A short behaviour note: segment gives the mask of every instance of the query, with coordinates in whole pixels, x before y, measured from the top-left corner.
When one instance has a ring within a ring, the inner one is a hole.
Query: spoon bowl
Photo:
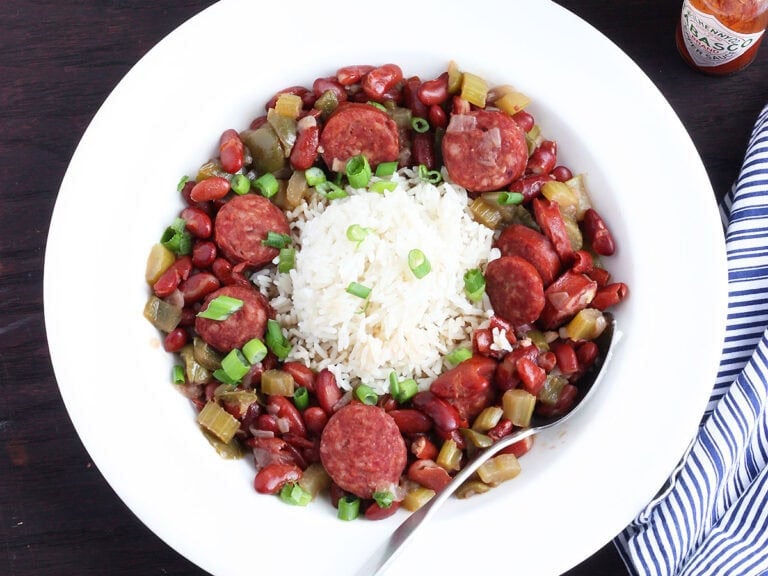
[[[504,449],[528,437],[561,424],[566,421],[582,407],[593,393],[605,372],[604,368],[611,356],[613,345],[616,340],[615,333],[615,320],[611,314],[605,313],[607,326],[596,342],[601,352],[599,358],[591,368],[578,382],[579,392],[573,407],[567,412],[549,416],[533,415],[530,426],[507,435],[488,447],[477,452],[456,475],[448,485],[423,506],[409,516],[384,542],[357,571],[355,576],[377,576],[384,573],[393,563],[406,544],[410,542],[419,528],[435,515],[444,502],[467,480],[472,476],[481,465]]]

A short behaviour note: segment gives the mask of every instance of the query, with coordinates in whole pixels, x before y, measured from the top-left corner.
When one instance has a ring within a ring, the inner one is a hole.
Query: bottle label
[[[713,67],[722,65],[737,59],[759,40],[763,32],[748,34],[737,32],[724,25],[716,18],[697,9],[692,5],[690,0],[685,0],[683,4],[681,19],[682,34],[686,48],[695,64],[700,67]]]

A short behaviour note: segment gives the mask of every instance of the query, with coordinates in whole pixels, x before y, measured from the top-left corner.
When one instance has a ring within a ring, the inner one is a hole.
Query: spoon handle
[[[386,569],[402,550],[405,543],[411,539],[416,530],[426,522],[456,490],[460,486],[485,462],[501,450],[539,431],[543,427],[522,429],[504,437],[489,447],[481,451],[460,470],[448,485],[423,506],[411,514],[385,541],[356,572],[354,576],[377,576],[384,573]]]

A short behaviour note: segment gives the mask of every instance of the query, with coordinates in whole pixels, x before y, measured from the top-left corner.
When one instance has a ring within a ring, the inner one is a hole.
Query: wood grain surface
[[[212,2],[203,0],[72,0],[3,0],[0,10],[0,312],[0,573],[8,576],[197,575],[205,573],[172,550],[134,517],[95,468],[76,434],[59,395],[48,352],[43,315],[43,267],[46,236],[59,185],[77,143],[102,102],[127,71],[161,38]],[[754,65],[741,73],[725,78],[710,78],[688,69],[675,51],[674,28],[681,9],[678,0],[560,0],[560,4],[591,23],[633,58],[665,95],[689,132],[707,169],[717,196],[724,194],[737,175],[754,118],[768,99],[768,47],[763,46]],[[567,574],[571,576],[627,574],[611,543]],[[648,181],[648,202],[664,202],[654,195],[654,168],[638,163],[638,177]],[[72,278],[63,280],[89,283],[88,278]],[[643,114],[642,110],[627,109],[627,114]]]

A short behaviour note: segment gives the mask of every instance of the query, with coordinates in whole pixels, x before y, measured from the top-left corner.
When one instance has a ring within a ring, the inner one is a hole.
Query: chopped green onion
[[[253,186],[265,197],[270,198],[278,192],[279,186],[278,182],[274,175],[268,172],[258,178],[253,182]]]
[[[373,230],[369,228],[360,226],[359,224],[353,224],[348,227],[346,231],[346,236],[348,240],[358,243],[357,244],[358,247],[364,240]]]
[[[498,197],[497,201],[499,205],[512,205],[521,204],[524,198],[523,194],[519,192],[501,192]]]
[[[448,362],[454,366],[455,366],[468,359],[472,357],[472,352],[467,348],[461,347],[454,350],[445,357]]]
[[[279,496],[282,501],[291,505],[304,506],[308,505],[312,499],[312,495],[297,483],[290,482],[285,484],[280,491]]]
[[[280,249],[279,255],[278,268],[278,272],[282,273],[286,273],[295,267],[295,261],[296,249],[291,247],[289,247]]]
[[[359,515],[360,499],[356,497],[347,495],[338,500],[338,518],[342,520],[349,521],[356,519]]]
[[[372,289],[356,282],[352,282],[346,287],[346,292],[350,294],[364,299],[369,297]]]
[[[268,246],[274,248],[281,249],[287,247],[291,242],[291,238],[289,235],[270,231],[267,234],[266,239],[261,241],[261,245]]]
[[[219,381],[225,384],[235,386],[240,382],[234,379],[229,376],[223,368],[219,368],[213,372],[213,377]]]
[[[246,359],[250,364],[254,364],[264,359],[268,352],[267,347],[261,339],[253,338],[246,343],[242,348],[242,352]]]
[[[393,191],[397,186],[397,182],[383,181],[377,181],[369,184],[369,191],[382,194],[386,191]]]
[[[295,406],[300,410],[306,409],[309,405],[309,393],[306,387],[301,386],[295,389],[293,399]]]
[[[355,389],[355,394],[360,401],[364,404],[369,405],[375,405],[378,400],[378,396],[374,390],[370,386],[363,384],[359,384]]]
[[[366,103],[386,113],[387,111],[386,107],[382,104],[378,102],[373,101],[369,101]]]
[[[411,120],[411,127],[415,132],[420,133],[424,133],[428,131],[430,127],[429,122],[425,119],[420,117],[414,116]]]
[[[410,378],[399,382],[399,386],[400,390],[399,395],[396,399],[401,404],[406,402],[416,395],[418,391],[418,384],[414,379]]]
[[[183,176],[182,176],[177,185],[177,191],[181,192],[186,184],[189,180],[189,176],[185,175]]]
[[[196,316],[203,318],[220,321],[226,320],[230,316],[242,308],[244,301],[225,295],[220,295],[210,301],[206,309],[199,312]]]
[[[426,181],[433,184],[439,184],[442,180],[442,175],[439,171],[435,170],[428,170],[427,165],[421,164],[418,168],[418,175],[421,180]]]
[[[244,195],[249,192],[251,187],[251,183],[248,177],[243,174],[237,174],[231,179],[230,186],[233,192],[238,195]]]
[[[290,343],[283,333],[280,324],[276,321],[271,319],[267,321],[267,327],[265,339],[267,347],[275,354],[280,361],[284,360],[288,355],[291,349]]]
[[[305,171],[305,178],[308,186],[312,187],[316,186],[321,183],[326,181],[326,176],[322,169],[318,167],[311,167]]]
[[[186,380],[185,374],[185,370],[184,366],[178,365],[174,365],[172,371],[172,380],[174,384],[180,385],[185,384]]]
[[[425,254],[419,249],[412,249],[408,254],[408,265],[412,273],[417,279],[421,279],[427,275],[431,270],[431,265]]]
[[[350,185],[356,188],[365,188],[368,184],[370,180],[372,172],[368,160],[364,155],[360,154],[349,159],[346,165],[346,174]]]
[[[326,199],[331,200],[342,198],[348,196],[347,192],[335,183],[329,181],[325,181],[315,186],[318,193]]]
[[[234,381],[239,382],[248,372],[250,368],[250,364],[239,349],[233,349],[221,360],[221,369]]]
[[[391,162],[383,162],[379,164],[376,168],[375,175],[378,177],[387,177],[393,175],[396,171],[398,166],[398,162],[393,161]]]
[[[399,381],[396,372],[392,371],[389,376],[389,380],[390,388],[389,386],[390,393],[396,400],[399,396],[401,391]]]
[[[373,498],[379,506],[381,508],[387,508],[391,507],[394,501],[394,496],[391,492],[387,491],[377,491],[372,494]]]
[[[182,255],[191,253],[192,245],[192,239],[191,235],[186,229],[186,221],[181,218],[176,218],[171,225],[167,227],[161,237],[160,242],[165,248],[176,254]]]
[[[463,278],[465,294],[470,301],[475,302],[480,301],[485,291],[485,279],[481,271],[476,268],[466,272]]]

